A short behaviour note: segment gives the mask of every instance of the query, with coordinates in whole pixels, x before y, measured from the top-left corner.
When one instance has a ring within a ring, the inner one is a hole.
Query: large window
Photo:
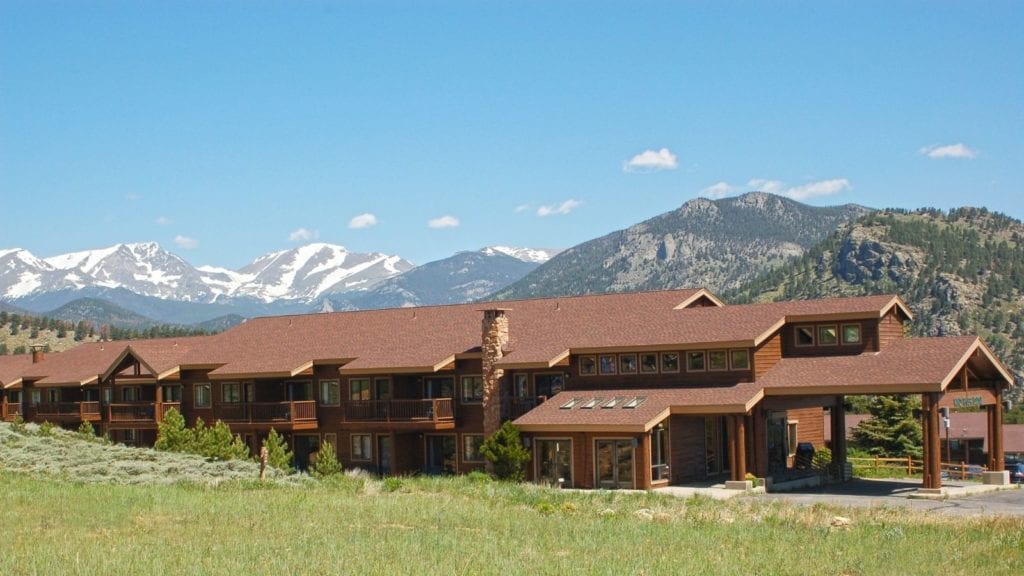
[[[664,424],[660,424],[651,431],[651,451],[652,473],[652,481],[666,480],[669,479],[669,439],[668,430]]]
[[[728,370],[728,358],[726,350],[713,350],[708,352],[708,369],[712,371]]]
[[[211,383],[198,383],[194,385],[194,408],[209,408],[211,405]]]
[[[564,379],[562,374],[556,373],[551,374],[539,374],[535,375],[535,387],[537,396],[543,396],[549,398],[560,392],[564,389]]]
[[[224,382],[222,385],[222,402],[227,403],[237,403],[241,402],[241,383],[237,382]]]
[[[351,434],[351,459],[355,461],[372,461],[372,436],[369,434]]]
[[[482,402],[483,396],[483,383],[482,376],[463,376],[461,379],[462,393],[462,403],[478,403]]]
[[[463,462],[484,462],[484,457],[479,453],[484,439],[484,435],[479,435],[463,434]]]
[[[47,391],[47,402],[52,403],[61,403],[61,390],[58,388],[48,388]]]
[[[335,406],[340,404],[340,384],[338,380],[320,380],[320,405]]]
[[[750,368],[749,355],[749,351],[745,349],[735,349],[730,351],[730,364],[732,370],[747,370]]]
[[[367,378],[361,378],[357,379],[349,379],[350,390],[349,399],[351,401],[366,401],[371,400],[371,381]]]
[[[861,324],[847,324],[842,326],[842,343],[847,345],[852,344],[859,344],[861,341]]]
[[[686,353],[687,361],[687,370],[691,372],[698,372],[706,370],[706,356],[704,351],[691,351]]]

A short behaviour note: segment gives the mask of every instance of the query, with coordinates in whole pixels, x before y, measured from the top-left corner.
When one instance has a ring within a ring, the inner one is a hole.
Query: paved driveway
[[[912,499],[907,496],[920,487],[920,482],[911,482],[896,480],[874,480],[856,479],[846,483],[782,493],[771,493],[754,496],[759,499],[779,500],[810,505],[818,503],[840,506],[859,507],[905,507],[947,515],[1007,515],[1024,517],[1024,490],[1018,489],[993,492],[943,500]],[[957,483],[945,483],[952,486]]]

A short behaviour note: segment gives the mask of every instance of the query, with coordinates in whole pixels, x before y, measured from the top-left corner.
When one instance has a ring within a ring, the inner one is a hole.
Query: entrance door
[[[392,452],[391,448],[392,444],[390,435],[377,435],[378,461],[378,474],[382,476],[388,476],[392,474],[392,469],[391,460]]]
[[[629,439],[622,439],[618,440],[596,440],[596,453],[597,483],[599,488],[611,489],[620,488],[630,489],[634,487],[633,442]]]
[[[787,412],[770,412],[766,424],[767,461],[769,474],[786,472],[787,467],[788,450],[787,429]]]
[[[441,474],[456,474],[456,437],[453,435],[428,435],[426,438],[426,451],[425,472],[428,474],[440,475]]]
[[[312,463],[311,456],[319,451],[319,435],[294,435],[294,446],[293,450],[295,466],[300,470],[307,470]]]
[[[705,422],[705,441],[706,473],[709,477],[719,475],[729,471],[728,446],[728,428],[724,417],[706,417]]]
[[[569,487],[573,486],[571,465],[572,459],[572,441],[567,439],[559,440],[547,440],[541,439],[536,441],[536,459],[537,463],[536,478],[538,482],[563,487]]]

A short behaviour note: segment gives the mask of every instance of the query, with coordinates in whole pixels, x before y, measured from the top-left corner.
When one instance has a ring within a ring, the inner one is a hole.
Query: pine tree
[[[283,471],[290,472],[294,471],[293,464],[293,453],[289,450],[284,438],[280,435],[272,428],[268,436],[264,442],[264,446],[267,450],[268,456],[268,464],[273,467]]]
[[[194,440],[193,432],[186,427],[184,418],[178,410],[171,408],[164,415],[162,421],[158,424],[157,437],[153,447],[157,450],[177,452],[188,452],[192,451]]]
[[[481,445],[480,452],[494,467],[494,473],[500,479],[506,479],[516,481],[522,481],[525,476],[525,466],[530,458],[529,452],[522,444],[518,430],[510,421],[506,421],[493,435],[485,439]]]
[[[336,448],[330,443],[325,441],[320,448],[315,462],[310,471],[313,476],[322,479],[341,474],[342,468],[336,456]]]
[[[882,457],[903,457],[908,456],[921,457],[923,450],[923,440],[921,422],[913,416],[913,411],[917,406],[916,397],[903,395],[899,396],[875,396],[871,398],[867,408],[872,417],[861,422],[853,431],[854,444],[874,455]]]

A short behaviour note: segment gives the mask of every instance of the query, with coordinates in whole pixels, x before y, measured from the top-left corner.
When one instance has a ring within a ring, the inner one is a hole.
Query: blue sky
[[[566,247],[658,215],[698,196],[724,196],[763,188],[818,205],[853,203],[910,208],[979,205],[1023,218],[1019,172],[1024,164],[1024,8],[1019,2],[191,2],[59,2],[2,0],[0,9],[0,248],[21,246],[42,257],[117,243],[155,240],[197,265],[241,266],[261,254],[315,240],[345,245],[351,250],[396,253],[420,263],[488,245]]]

